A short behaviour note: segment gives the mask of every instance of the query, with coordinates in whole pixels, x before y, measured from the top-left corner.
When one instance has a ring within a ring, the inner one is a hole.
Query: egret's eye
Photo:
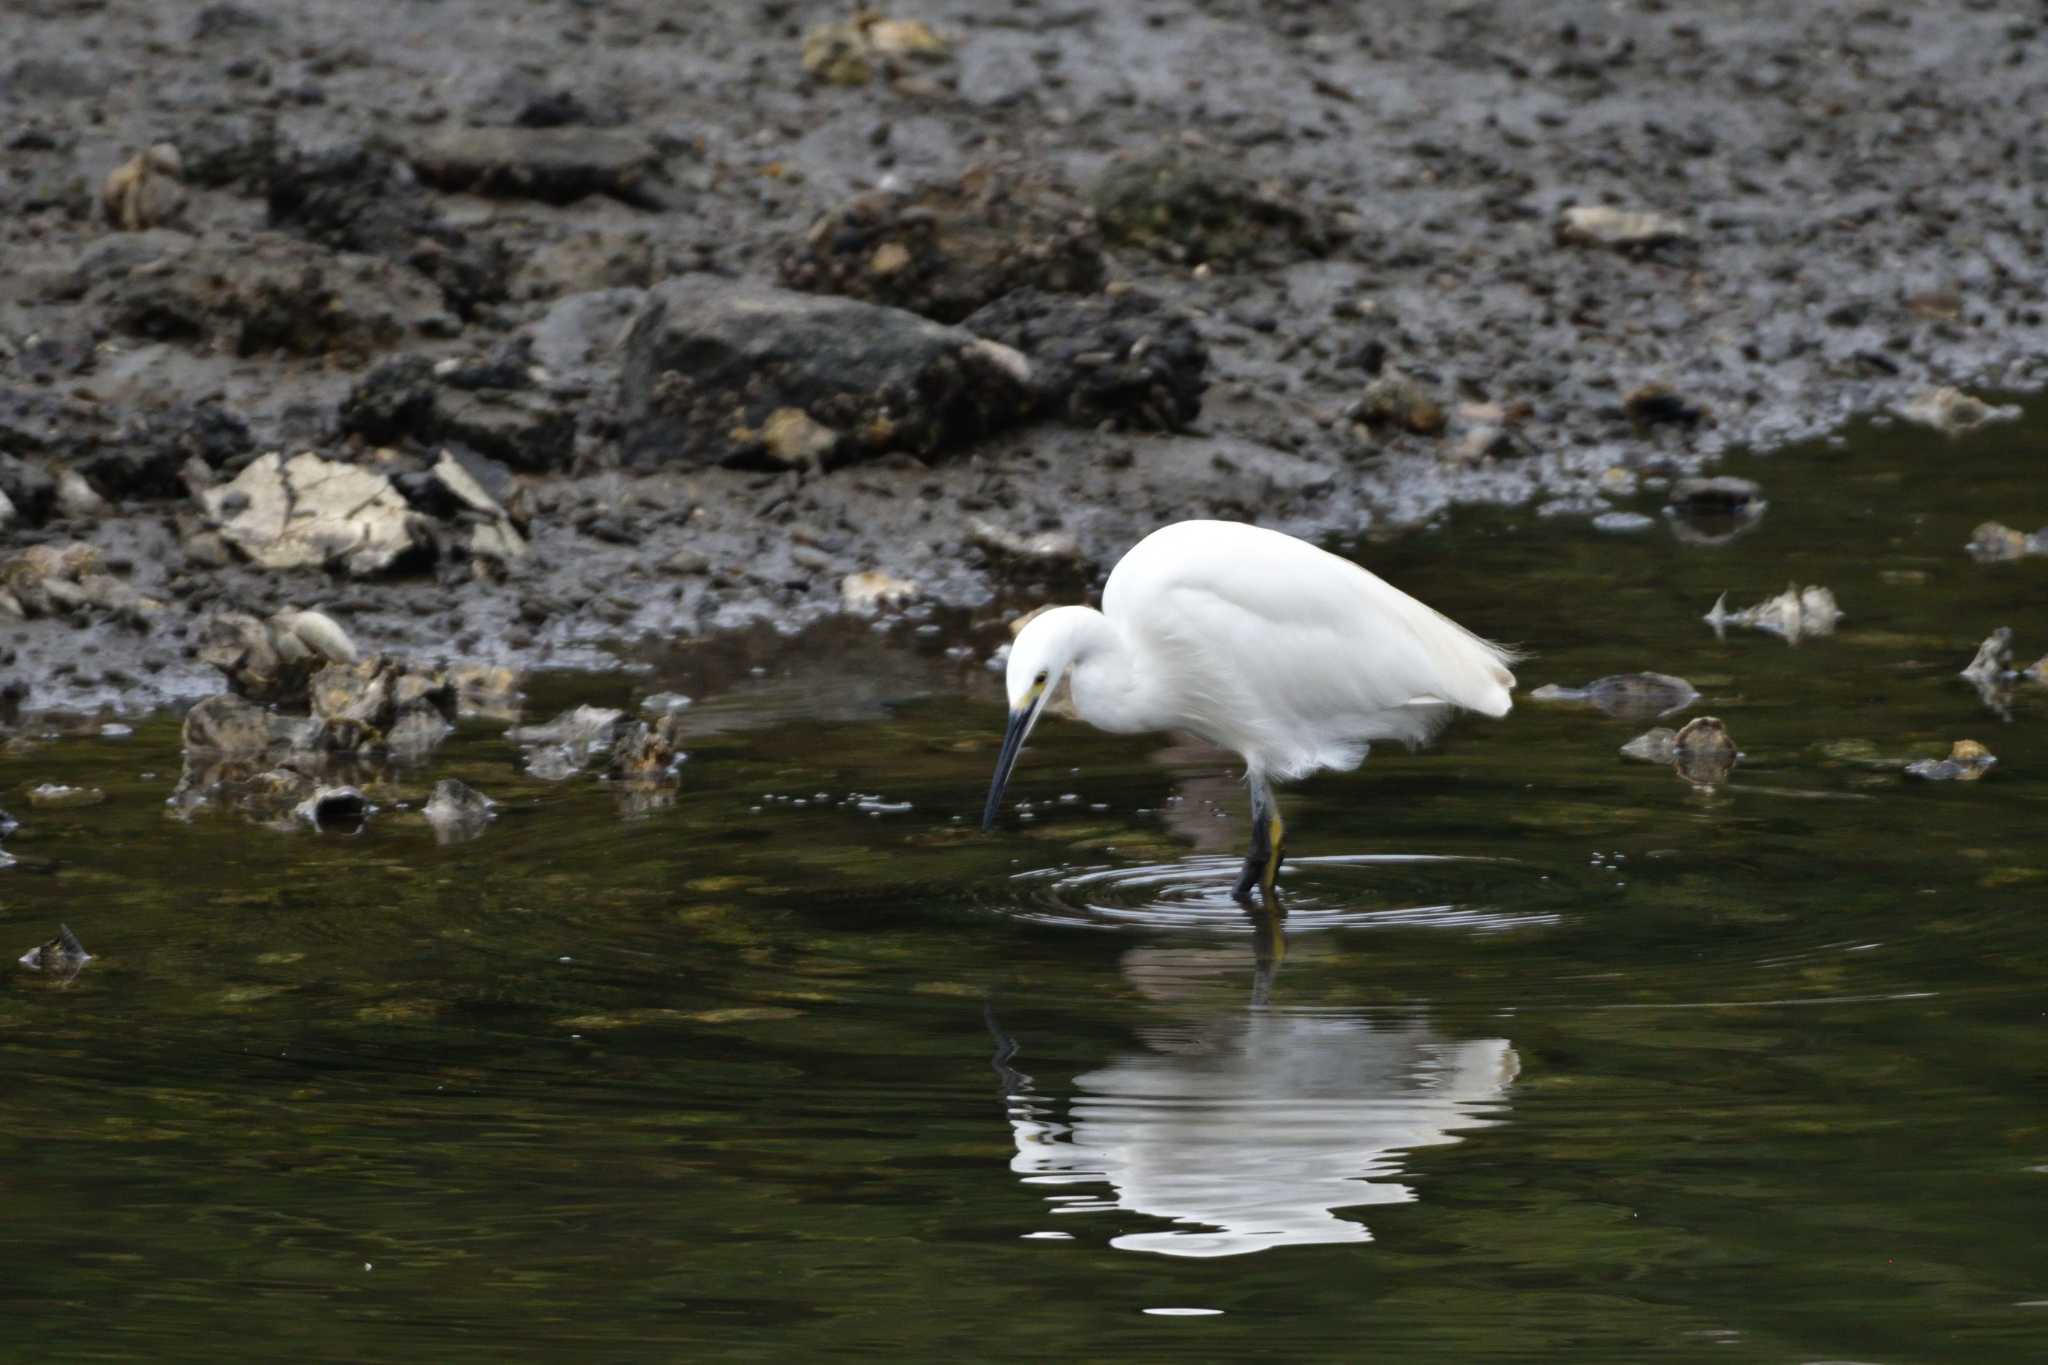
[[[1035,681],[1039,685],[1044,685],[1047,681],[1049,673],[1045,670],[1041,670],[1037,675]]]

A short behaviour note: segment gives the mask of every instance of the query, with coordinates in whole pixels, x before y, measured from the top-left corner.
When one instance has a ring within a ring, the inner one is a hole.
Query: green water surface
[[[1689,677],[1746,753],[1731,786],[1708,794],[1615,751],[1650,722],[1527,702],[1504,722],[1460,721],[1438,746],[1290,791],[1292,929],[1276,963],[1223,897],[1247,826],[1229,760],[1186,743],[1041,725],[998,834],[974,831],[1001,724],[993,631],[947,622],[676,646],[644,673],[534,679],[528,716],[676,688],[696,696],[681,781],[666,805],[588,776],[550,785],[527,777],[501,723],[470,721],[425,768],[388,774],[360,836],[272,832],[225,811],[179,820],[164,803],[180,766],[175,718],[11,748],[0,762],[0,802],[23,820],[0,876],[0,945],[9,961],[68,922],[96,957],[67,985],[11,965],[0,988],[0,1319],[6,1360],[1062,1360],[2048,1360],[2048,689],[2020,690],[2007,722],[1954,675],[1992,627],[2013,625],[2022,663],[2048,650],[2048,559],[1980,566],[1961,551],[1977,521],[2048,525],[2048,424],[2034,419],[1952,443],[1902,426],[1741,464],[1772,504],[1754,533],[1716,548],[1497,511],[1464,514],[1438,533],[1366,539],[1364,562],[1478,630],[1528,647],[1523,689],[1646,668]],[[1700,618],[1722,590],[1743,607],[1791,582],[1829,585],[1846,613],[1837,635],[1792,646],[1749,630],[1718,641]],[[438,776],[459,776],[502,802],[481,838],[442,846],[414,812]],[[1912,784],[1896,765],[1981,740],[2001,761],[1981,783]],[[103,805],[31,810],[24,789],[47,780],[102,787]]]

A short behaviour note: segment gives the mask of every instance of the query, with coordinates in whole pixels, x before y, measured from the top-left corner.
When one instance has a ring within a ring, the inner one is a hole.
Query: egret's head
[[[1012,643],[1007,665],[1006,684],[1010,711],[1007,729],[985,809],[983,829],[991,828],[1003,793],[1024,743],[1052,694],[1076,657],[1090,612],[1083,607],[1062,607],[1044,611],[1027,623]]]

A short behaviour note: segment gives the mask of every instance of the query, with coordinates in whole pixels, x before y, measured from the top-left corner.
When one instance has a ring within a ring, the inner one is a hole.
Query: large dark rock
[[[622,447],[634,464],[833,465],[896,449],[933,455],[1024,419],[1035,405],[1028,363],[1013,350],[900,310],[845,299],[804,294],[695,274],[670,281],[649,292],[628,336],[619,392]]]
[[[510,258],[500,242],[473,236],[443,220],[429,194],[402,159],[376,144],[356,144],[319,153],[277,158],[270,168],[267,199],[270,225],[336,249],[385,257],[416,269],[439,285],[450,307],[467,318],[481,306],[505,299]]]
[[[1200,412],[1208,359],[1206,348],[1189,319],[1153,297],[1136,291],[1083,297],[1022,289],[968,316],[962,329],[1022,351],[1031,362],[1041,412],[1091,427],[1106,420],[1128,428],[1179,430],[1193,422]]]
[[[61,396],[45,390],[0,387],[0,448],[63,463],[83,474],[103,496],[114,498],[176,497],[184,490],[178,472],[193,458],[215,468],[252,448],[252,436],[238,415],[212,404],[178,405],[156,410],[124,408]],[[54,485],[47,474],[11,456],[0,456],[0,487],[28,521],[39,522],[49,514]]]
[[[826,214],[782,252],[778,267],[783,284],[806,291],[839,294],[897,306],[950,324],[1016,289],[1029,286],[1053,292],[1093,293],[1106,281],[1105,261],[1089,210],[1060,186],[977,167],[956,182],[921,187],[905,194],[879,191],[860,196]]]

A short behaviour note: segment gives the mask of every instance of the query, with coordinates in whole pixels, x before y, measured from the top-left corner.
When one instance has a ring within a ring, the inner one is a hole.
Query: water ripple
[[[1285,865],[1280,895],[1289,934],[1348,928],[1449,928],[1493,932],[1556,923],[1556,913],[1510,911],[1490,902],[1494,893],[1535,880],[1536,870],[1511,860],[1415,855],[1381,854],[1290,858]],[[1020,900],[1003,907],[1006,913],[1030,922],[1104,930],[1149,929],[1237,935],[1254,933],[1255,922],[1231,896],[1242,864],[1233,857],[1206,854],[1163,863],[1050,868],[1023,873],[1011,879]]]

